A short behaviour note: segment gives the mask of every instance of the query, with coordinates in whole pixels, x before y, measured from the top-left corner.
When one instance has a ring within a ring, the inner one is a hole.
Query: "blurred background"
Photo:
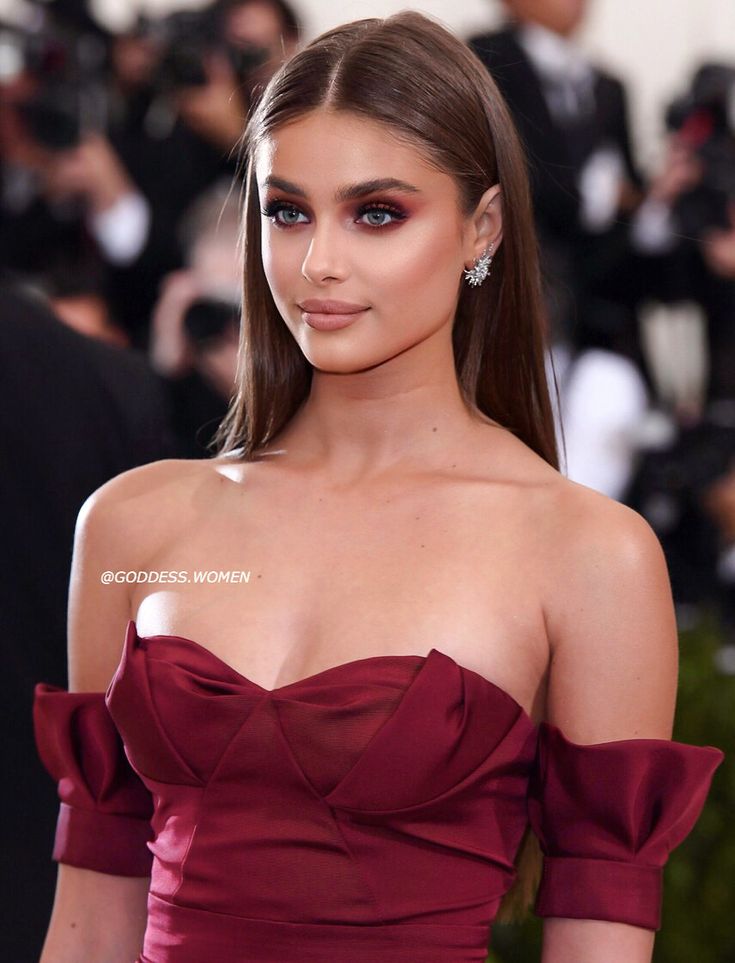
[[[217,0],[213,4],[180,0],[0,0],[0,490],[5,506],[0,604],[3,612],[3,769],[12,775],[3,832],[1,958],[23,963],[37,959],[50,913],[56,869],[50,854],[57,809],[56,789],[36,758],[31,721],[32,687],[39,679],[66,687],[66,600],[74,523],[80,505],[93,490],[123,470],[164,457],[202,458],[233,393],[240,317],[238,142],[254,95],[286,57],[323,30],[346,20],[391,14],[407,5],[386,0]],[[665,876],[664,915],[653,958],[660,963],[735,961],[732,884],[735,873],[735,147],[735,5],[727,0],[438,0],[410,5],[441,20],[476,51],[507,100],[527,149],[543,268],[550,380],[558,384],[557,425],[564,474],[639,510],[658,534],[668,559],[681,639],[680,687],[674,738],[726,751],[698,827],[670,857]],[[493,927],[492,961],[540,960],[540,919]]]

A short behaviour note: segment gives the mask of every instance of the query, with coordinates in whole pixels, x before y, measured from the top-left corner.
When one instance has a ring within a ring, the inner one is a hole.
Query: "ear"
[[[475,259],[479,257],[493,244],[493,255],[496,254],[502,239],[502,200],[500,184],[496,184],[487,189],[478,203],[474,212],[468,220],[465,235],[464,249],[465,261],[465,267],[469,269],[473,266]]]

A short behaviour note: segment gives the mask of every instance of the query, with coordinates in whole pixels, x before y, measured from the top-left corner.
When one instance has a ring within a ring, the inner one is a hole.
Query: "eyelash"
[[[357,213],[358,218],[374,210],[384,211],[392,216],[394,220],[380,225],[366,225],[373,230],[381,230],[393,223],[405,220],[407,215],[401,208],[386,202],[368,202],[359,207]],[[284,210],[300,211],[296,205],[284,201],[274,200],[267,204],[261,212],[264,216],[274,220],[277,227],[285,229],[293,228],[297,224],[283,224],[275,219],[278,212]]]

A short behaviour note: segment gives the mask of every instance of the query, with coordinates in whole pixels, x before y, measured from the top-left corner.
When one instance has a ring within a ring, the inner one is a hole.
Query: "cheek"
[[[298,246],[284,241],[273,230],[266,227],[263,231],[261,242],[261,257],[264,273],[276,305],[282,310],[293,291],[300,278],[300,269],[302,261],[298,253]]]
[[[425,320],[445,314],[454,304],[463,265],[461,243],[457,232],[433,229],[418,231],[399,238],[398,233],[389,251],[381,252],[370,261],[369,272],[374,288],[374,301],[379,310],[399,309],[405,318],[418,315]]]
[[[341,266],[345,271],[345,296],[370,302],[377,317],[392,318],[400,316],[403,331],[414,318],[421,324],[443,319],[455,304],[463,266],[460,227],[447,217],[385,233],[383,237],[346,237]],[[304,244],[292,235],[280,235],[272,229],[264,228],[261,240],[261,255],[265,275],[277,306],[287,317],[294,292],[304,283],[301,273],[305,253]]]

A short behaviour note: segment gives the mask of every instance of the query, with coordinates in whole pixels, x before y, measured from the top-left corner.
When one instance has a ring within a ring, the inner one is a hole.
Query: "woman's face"
[[[258,149],[255,166],[262,216],[262,261],[275,304],[307,359],[317,369],[335,372],[359,371],[383,363],[443,330],[450,335],[464,267],[479,253],[473,219],[462,216],[457,187],[450,176],[431,167],[416,148],[398,141],[387,126],[346,112],[316,110],[274,132]],[[340,306],[301,305],[314,300],[347,301],[345,326],[324,330],[331,318],[315,312]]]

